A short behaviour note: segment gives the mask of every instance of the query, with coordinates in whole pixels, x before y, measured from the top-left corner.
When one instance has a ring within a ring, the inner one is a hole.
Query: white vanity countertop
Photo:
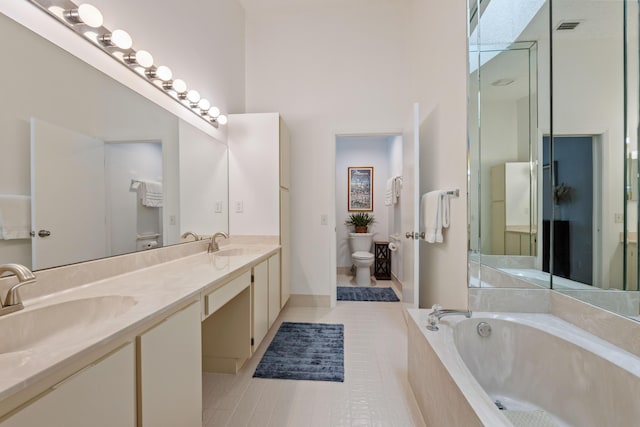
[[[235,245],[221,247],[221,252],[234,248],[242,251],[231,256],[223,256],[204,252],[52,294],[24,301],[25,310],[0,317],[0,402],[17,393],[54,376],[62,370],[79,369],[89,356],[109,353],[167,316],[187,305],[200,300],[202,294],[210,292],[223,284],[233,274],[260,262],[278,251],[280,246],[276,244],[259,244],[255,245]],[[56,330],[55,326],[38,325],[39,314],[35,311],[62,303],[67,303],[54,308],[50,318],[60,323],[76,324],[70,328]],[[18,351],[8,349],[21,333],[27,333],[42,327],[45,331],[36,343],[15,347]],[[35,322],[26,322],[12,328],[12,324],[20,316],[28,316],[31,311]]]

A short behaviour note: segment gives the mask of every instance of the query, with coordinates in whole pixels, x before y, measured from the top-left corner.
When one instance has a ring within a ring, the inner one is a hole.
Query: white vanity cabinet
[[[138,426],[161,427],[171,427],[180,426],[189,427],[202,425],[202,378],[201,325],[200,303],[194,303],[186,308],[172,315],[137,338],[138,356]],[[112,427],[120,424],[111,422]]]
[[[290,294],[290,167],[290,137],[288,129],[278,113],[260,113],[256,114],[229,114],[228,131],[229,161],[229,201],[230,205],[229,230],[231,235],[245,235],[278,236],[281,247],[281,276],[280,307],[285,306]]]
[[[252,298],[252,354],[262,342],[268,331],[281,311],[280,304],[280,254],[276,253],[264,261],[253,267]]]
[[[281,310],[281,257],[279,253],[270,257],[268,261],[268,276],[269,274],[268,290],[269,294],[268,299],[268,327],[271,327],[278,316]]]
[[[0,427],[33,427],[37,426],[58,427],[91,427],[136,426],[135,348],[133,343],[129,343],[105,357],[86,367],[75,374],[54,386],[46,392],[27,403],[14,414],[0,423]]]
[[[530,225],[535,223],[530,214],[530,164],[526,162],[509,162],[491,167],[491,186],[490,190],[491,202],[491,254],[496,255],[536,255],[536,229]]]
[[[253,267],[252,294],[252,337],[251,341],[252,347],[252,353],[254,353],[268,332],[269,326],[269,262],[266,260]]]

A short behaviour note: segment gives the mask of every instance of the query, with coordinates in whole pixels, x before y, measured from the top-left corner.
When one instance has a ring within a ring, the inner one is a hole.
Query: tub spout
[[[470,318],[473,312],[467,310],[442,309],[439,304],[435,304],[432,308],[432,312],[429,314],[428,319],[427,329],[431,331],[436,331],[439,329],[438,326],[441,318],[446,316],[459,315],[465,316],[466,318]]]

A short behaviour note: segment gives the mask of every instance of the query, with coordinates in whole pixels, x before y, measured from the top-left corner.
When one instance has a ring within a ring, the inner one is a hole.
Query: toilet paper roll
[[[397,251],[398,249],[398,245],[392,242],[388,244],[389,249],[392,251]]]

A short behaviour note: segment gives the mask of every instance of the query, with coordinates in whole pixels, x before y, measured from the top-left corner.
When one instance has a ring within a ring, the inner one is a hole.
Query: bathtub
[[[640,358],[622,350],[560,319],[548,314],[474,313],[470,320],[460,316],[442,318],[439,331],[432,332],[425,329],[428,310],[409,310],[409,378],[427,425],[465,426],[529,426],[624,427],[640,425],[640,406],[635,402],[640,393]],[[485,338],[478,334],[477,327],[483,321],[491,327],[491,334]],[[460,412],[457,420],[451,417]]]

